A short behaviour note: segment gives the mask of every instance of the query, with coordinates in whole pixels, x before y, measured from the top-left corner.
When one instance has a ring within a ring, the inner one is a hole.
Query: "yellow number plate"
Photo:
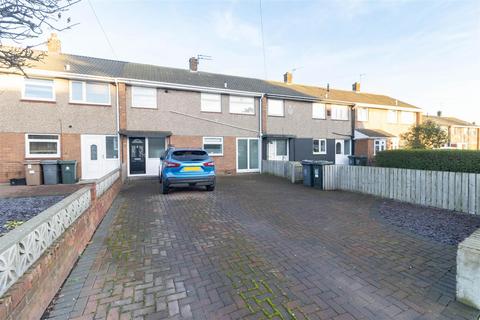
[[[199,171],[202,169],[199,167],[186,167],[185,166],[184,171]]]

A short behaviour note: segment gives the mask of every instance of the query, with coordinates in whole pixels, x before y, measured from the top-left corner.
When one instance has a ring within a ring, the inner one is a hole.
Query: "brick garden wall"
[[[102,220],[122,186],[122,179],[118,179],[100,198],[95,198],[95,185],[92,185],[92,205],[63,233],[61,237],[52,244],[36,262],[5,294],[0,300],[0,319],[12,320],[17,319],[39,319],[42,315],[72,269],[78,258],[85,248],[93,235],[97,227]]]

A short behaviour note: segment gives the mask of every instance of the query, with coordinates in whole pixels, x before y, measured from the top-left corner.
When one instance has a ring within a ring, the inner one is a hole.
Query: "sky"
[[[212,60],[200,60],[199,70],[282,81],[284,72],[293,70],[293,82],[326,87],[328,82],[331,88],[350,90],[353,82],[361,80],[361,91],[388,95],[422,108],[431,115],[440,109],[444,115],[455,116],[480,124],[480,1],[452,1],[430,0],[402,1],[363,1],[359,0],[301,1],[198,1],[83,0],[73,6],[67,14],[77,26],[59,33],[63,52],[91,56],[183,68],[188,68],[188,58],[200,54],[212,56]],[[95,16],[94,10],[105,32],[105,36]],[[263,38],[261,24],[260,5],[263,19]]]

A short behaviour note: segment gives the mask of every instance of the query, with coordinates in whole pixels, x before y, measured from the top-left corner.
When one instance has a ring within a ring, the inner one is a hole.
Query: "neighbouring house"
[[[326,113],[330,120],[327,126],[330,134],[337,134],[336,141],[340,135],[348,135],[351,130],[353,142],[352,154],[360,156],[366,156],[371,162],[378,151],[400,148],[404,145],[400,135],[409,130],[410,126],[422,122],[422,109],[396,99],[383,95],[360,92],[360,83],[354,83],[351,91],[326,88],[292,83],[292,74],[288,72],[284,76],[284,82],[272,82],[274,83],[316,97],[319,103],[325,105]],[[338,114],[342,114],[342,119],[346,119],[348,113],[348,123],[350,131],[346,128],[332,127],[338,125]],[[335,147],[335,154],[347,151],[336,142]],[[349,107],[351,112],[346,111]]]
[[[426,120],[430,120],[436,123],[443,129],[447,132],[448,136],[448,141],[445,147],[459,149],[480,150],[480,126],[454,117],[446,117],[442,116],[441,112],[439,111],[436,116],[430,115],[425,115],[424,118]]]
[[[191,57],[189,69],[179,69],[66,54],[62,54],[60,40],[53,34],[48,43],[47,55],[44,60],[25,70],[29,77],[20,73],[12,74],[11,70],[0,71],[2,94],[0,108],[0,183],[6,183],[9,179],[24,177],[24,160],[41,159],[73,159],[78,161],[77,179],[96,179],[119,167],[125,176],[152,176],[158,174],[161,154],[169,144],[178,147],[204,147],[214,158],[219,173],[260,172],[262,155],[261,138],[265,133],[268,123],[262,113],[270,100],[271,111],[274,103],[290,112],[290,106],[298,104],[312,105],[316,98],[289,88],[275,85],[263,80],[198,71],[198,60]]]

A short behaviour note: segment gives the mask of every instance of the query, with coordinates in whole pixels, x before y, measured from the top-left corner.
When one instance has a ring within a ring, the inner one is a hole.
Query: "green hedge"
[[[404,149],[402,150],[390,150],[377,153],[375,160],[376,166],[383,167],[388,167],[414,169],[441,171],[467,172],[472,173],[480,173],[480,151],[468,150],[438,150]]]

